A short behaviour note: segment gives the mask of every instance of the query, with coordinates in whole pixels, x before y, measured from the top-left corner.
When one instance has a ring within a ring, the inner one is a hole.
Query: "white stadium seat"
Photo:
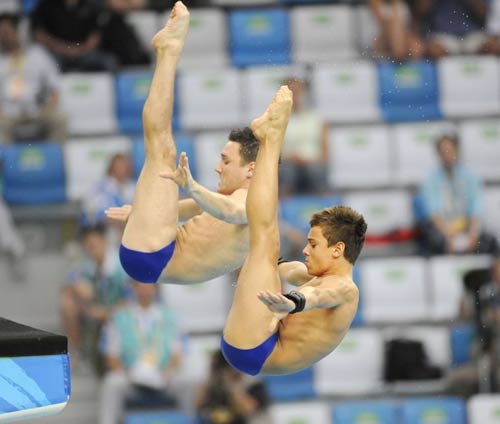
[[[362,329],[351,329],[340,344],[334,351],[314,365],[314,384],[317,392],[320,396],[343,395],[357,395],[381,392],[382,386],[383,364],[383,341],[379,330],[372,328],[364,328]]]
[[[391,129],[393,138],[395,143],[396,163],[395,179],[397,183],[404,185],[418,185],[423,182],[425,178],[439,163],[437,152],[435,146],[436,139],[441,135],[448,133],[454,133],[454,125],[448,122],[443,121],[439,122],[433,122],[410,124],[404,124],[394,125]]]
[[[496,114],[500,112],[500,64],[497,59],[492,56],[455,56],[442,58],[438,63],[438,76],[441,108],[445,116],[454,118],[479,116]]]
[[[241,125],[244,121],[242,110],[241,81],[239,72],[235,69],[225,68],[221,69],[193,70],[186,70],[179,75],[180,116],[181,124],[184,129],[195,130],[203,130],[229,128]]]
[[[491,262],[491,258],[487,255],[461,255],[459,256],[439,256],[433,257],[429,260],[430,278],[430,297],[431,301],[429,318],[437,321],[457,319],[461,300],[464,291],[463,276],[469,269],[488,267]]]
[[[111,134],[117,132],[117,124],[115,114],[115,97],[113,76],[109,73],[69,73],[63,75],[61,91],[61,96],[62,108],[68,116],[68,123],[70,135],[78,135]]]
[[[469,420],[469,424],[496,424],[500,423],[500,394],[496,393],[497,394],[478,394],[473,396],[468,400],[467,407],[468,416]]]
[[[383,125],[377,126],[362,126],[337,128],[333,126],[329,133],[329,151],[330,155],[329,164],[329,184],[336,189],[351,188],[365,188],[389,185],[394,181],[391,157],[391,143],[387,127]],[[374,172],[374,164],[376,164],[376,172]]]
[[[426,260],[420,257],[365,259],[359,264],[359,269],[364,288],[361,293],[363,317],[367,323],[415,322],[427,319],[429,312],[427,298],[428,294],[427,275],[427,265]]]
[[[111,136],[113,137],[83,138],[69,140],[63,145],[66,169],[67,185],[67,195],[70,200],[79,200],[89,192],[96,183],[104,177],[111,158],[115,153],[129,153],[131,150],[131,141],[128,137],[122,136]]]
[[[312,81],[312,90],[315,101],[315,106],[327,121],[334,123],[371,122],[380,120],[381,116],[378,97],[379,93],[376,65],[372,62],[359,60],[359,61],[318,64],[313,68]]]
[[[462,157],[466,165],[476,174],[485,180],[500,182],[500,168],[499,163],[500,159],[500,121],[497,117],[496,119],[486,119],[470,121],[463,121],[459,127],[459,131],[461,143]]]
[[[143,10],[145,11],[133,11],[125,14],[126,20],[133,28],[137,36],[142,44],[148,51],[153,52],[152,42],[154,36],[165,23],[166,21],[160,19],[159,15],[155,12]]]
[[[293,61],[299,63],[315,63],[357,57],[357,52],[355,46],[354,16],[353,9],[348,5],[319,5],[317,6],[298,6],[290,10],[292,49]]]
[[[304,424],[331,424],[330,413],[330,405],[326,402],[315,402],[300,403],[296,402],[280,403],[275,404],[270,407],[270,414],[273,424],[293,424],[297,423]]]

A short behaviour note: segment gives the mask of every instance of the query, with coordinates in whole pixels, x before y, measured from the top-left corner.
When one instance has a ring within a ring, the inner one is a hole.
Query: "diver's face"
[[[215,169],[220,179],[217,192],[228,195],[233,193],[237,189],[242,188],[246,186],[251,175],[251,169],[250,164],[244,164],[240,154],[240,143],[231,141],[229,141],[224,147],[220,156],[220,160],[216,166]]]
[[[333,247],[328,245],[328,241],[323,235],[321,228],[318,226],[313,226],[309,232],[308,237],[307,244],[303,250],[303,253],[305,257],[305,264],[309,274],[314,276],[321,275],[331,266],[334,257],[333,252]]]

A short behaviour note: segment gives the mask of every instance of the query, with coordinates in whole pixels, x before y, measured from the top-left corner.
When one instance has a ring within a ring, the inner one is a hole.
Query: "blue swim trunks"
[[[122,244],[120,246],[119,254],[122,267],[131,278],[139,282],[148,283],[156,283],[158,280],[162,272],[172,257],[175,249],[175,239],[172,243],[158,251],[154,252],[141,252],[129,249]]]
[[[221,340],[221,350],[227,362],[234,368],[244,373],[251,375],[257,375],[260,371],[265,362],[274,349],[279,337],[279,333],[277,332],[255,348],[249,349],[238,349],[227,343],[223,336]]]

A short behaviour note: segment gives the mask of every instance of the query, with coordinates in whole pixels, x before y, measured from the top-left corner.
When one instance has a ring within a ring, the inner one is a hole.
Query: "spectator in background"
[[[63,325],[69,340],[69,346],[72,363],[77,366],[80,355],[87,353],[84,348],[91,348],[86,349],[94,361],[99,360],[97,353],[97,342],[102,324],[108,319],[114,307],[122,303],[130,297],[129,278],[122,269],[115,246],[109,244],[105,235],[105,227],[100,225],[82,228],[81,236],[85,257],[78,262],[69,273],[60,294],[61,310]],[[97,370],[100,371],[100,362],[96,362]],[[85,346],[83,338],[89,343]]]
[[[498,246],[494,237],[481,230],[482,203],[482,186],[478,178],[459,161],[459,139],[453,135],[444,135],[437,140],[436,146],[441,164],[426,180],[420,189],[426,221],[420,227],[424,253],[431,254],[482,253],[494,253],[498,252]]]
[[[102,35],[98,20],[100,11],[93,1],[83,0],[40,0],[32,14],[32,27],[35,40],[47,48],[57,60],[62,71],[113,71],[116,67],[115,58],[111,55],[100,51],[100,47]]]
[[[212,354],[209,378],[207,382],[198,388],[196,396],[197,424],[239,424],[262,423],[271,423],[265,411],[269,403],[268,394],[262,382],[249,378],[233,368],[227,363],[220,350],[218,350]]]
[[[370,0],[370,7],[378,25],[379,29],[379,33],[374,42],[374,51],[377,57],[402,61],[410,59],[419,59],[423,57],[424,53],[424,45],[423,41],[417,34],[412,27],[412,19],[410,10],[406,2],[402,0]]]
[[[10,211],[0,196],[0,253],[3,253],[7,255],[7,261],[10,267],[11,279],[17,281],[25,279],[25,264],[23,260],[25,256],[26,248],[22,238],[14,225]]]
[[[169,383],[180,365],[182,342],[173,312],[157,300],[158,285],[133,282],[135,299],[125,306],[114,312],[105,328],[103,341],[104,353],[109,371],[105,375],[102,390],[99,424],[118,424],[122,422],[125,401],[128,396],[138,393],[143,394],[148,398],[162,394],[167,405],[174,407],[177,403],[170,390]]]
[[[29,139],[48,139],[63,142],[66,138],[66,119],[59,109],[59,91],[60,77],[56,64],[47,52],[39,46],[33,45],[25,47],[21,45],[18,28],[19,16],[10,14],[1,14],[0,19],[0,51],[0,142],[10,142],[14,140]]]
[[[491,0],[489,11],[487,17],[487,31],[490,37],[490,44],[492,52],[497,55],[500,55],[500,0]]]
[[[133,199],[135,188],[135,183],[133,179],[133,173],[131,161],[128,154],[120,153],[116,153],[110,160],[106,174],[91,190],[84,198],[82,204],[82,221],[84,225],[91,225],[104,223],[108,220],[103,211],[111,207],[120,206],[133,203]]]
[[[134,29],[126,20],[126,14],[131,11],[144,7],[145,0],[105,0],[100,15],[100,24],[102,28],[102,34],[101,47],[103,51],[113,54],[121,66],[146,65],[152,62],[149,54],[137,36]]]
[[[328,184],[327,180],[328,160],[328,126],[315,111],[308,107],[305,100],[306,82],[299,78],[292,77],[285,81],[293,94],[293,109],[287,129],[282,150],[282,162],[280,168],[280,193],[284,195],[299,193],[316,193],[326,191]]]
[[[491,44],[485,29],[485,22],[487,14],[487,3],[483,0],[413,0],[415,15],[422,31],[424,31],[428,41],[427,46],[427,54],[434,59],[453,54],[491,53]]]

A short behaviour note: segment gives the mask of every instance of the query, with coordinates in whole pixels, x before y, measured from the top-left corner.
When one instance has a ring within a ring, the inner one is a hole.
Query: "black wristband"
[[[277,264],[280,265],[282,263],[289,262],[289,261],[285,259],[281,256],[278,259]]]
[[[291,314],[303,311],[305,307],[306,300],[304,295],[301,292],[292,290],[288,293],[284,294],[285,297],[290,300],[293,301],[295,305],[295,309],[289,312]]]

